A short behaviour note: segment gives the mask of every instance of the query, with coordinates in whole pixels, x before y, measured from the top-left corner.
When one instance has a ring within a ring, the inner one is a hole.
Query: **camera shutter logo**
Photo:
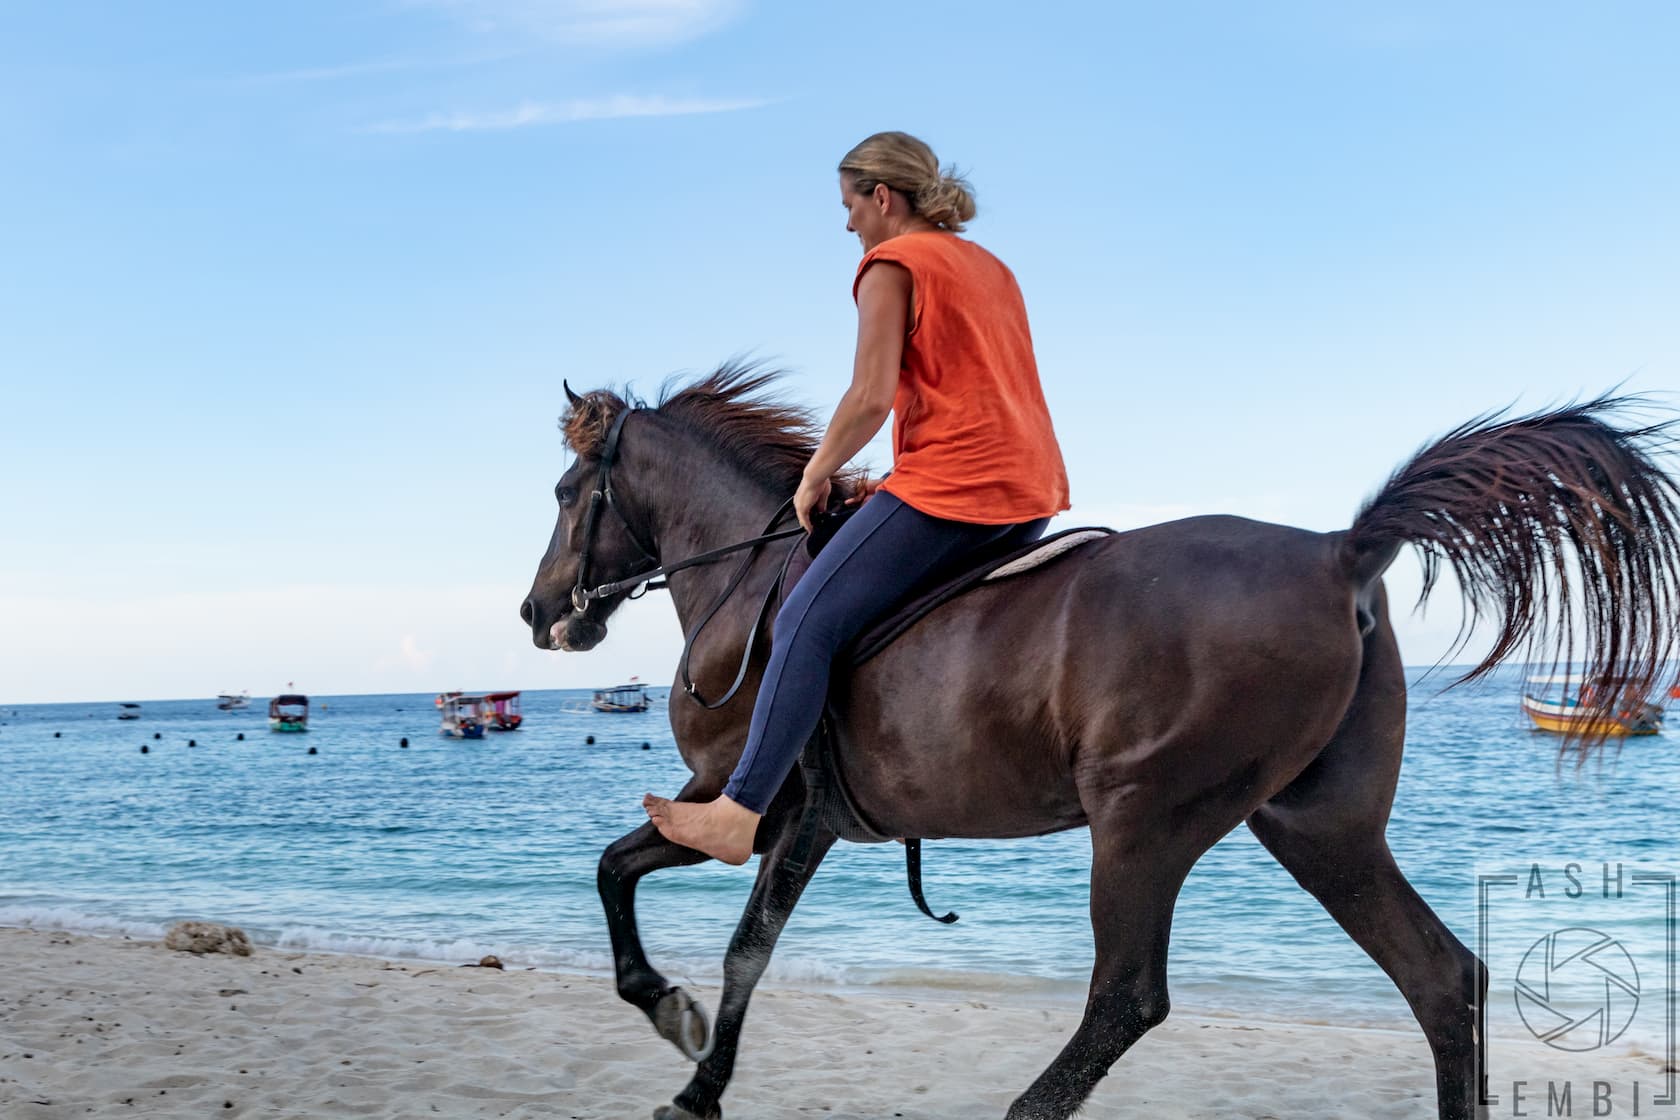
[[[1566,927],[1540,938],[1526,953],[1518,969],[1514,994],[1519,1014],[1535,1038],[1559,1050],[1581,1052],[1597,1049],[1619,1038],[1631,1023],[1640,1001],[1639,975],[1633,959],[1620,942],[1597,930],[1584,927]]]

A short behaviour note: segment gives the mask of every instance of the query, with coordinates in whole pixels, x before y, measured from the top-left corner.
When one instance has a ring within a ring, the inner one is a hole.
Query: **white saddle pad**
[[[1020,574],[1045,563],[1093,540],[1104,538],[1112,534],[1099,530],[1070,533],[1047,543],[1029,553],[994,570],[985,576],[983,583]]]

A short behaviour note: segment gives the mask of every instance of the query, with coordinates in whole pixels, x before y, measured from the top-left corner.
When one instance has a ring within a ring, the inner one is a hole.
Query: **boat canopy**
[[[278,696],[273,699],[272,703],[276,705],[308,705],[308,700],[307,696],[296,694],[287,694]]]

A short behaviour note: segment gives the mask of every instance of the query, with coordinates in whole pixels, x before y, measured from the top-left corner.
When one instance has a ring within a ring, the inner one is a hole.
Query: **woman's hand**
[[[845,500],[844,504],[849,506],[860,505],[870,497],[878,490],[885,479],[866,477],[859,482],[853,496]]]
[[[794,497],[794,511],[801,525],[808,533],[813,530],[812,517],[813,512],[825,509],[832,487],[831,481],[826,477],[811,478],[807,476],[802,479]]]

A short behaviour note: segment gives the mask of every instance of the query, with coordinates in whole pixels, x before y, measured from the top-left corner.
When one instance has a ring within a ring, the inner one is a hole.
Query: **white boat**
[[[141,718],[141,705],[137,703],[131,703],[125,702],[120,704],[117,719],[122,720],[135,720]]]
[[[593,691],[591,706],[595,711],[610,713],[638,713],[647,711],[649,707],[649,700],[646,694],[644,685],[639,682],[638,678],[632,677],[630,683]]]
[[[223,711],[243,710],[249,707],[250,698],[247,690],[237,694],[229,693],[219,694],[217,708]]]

